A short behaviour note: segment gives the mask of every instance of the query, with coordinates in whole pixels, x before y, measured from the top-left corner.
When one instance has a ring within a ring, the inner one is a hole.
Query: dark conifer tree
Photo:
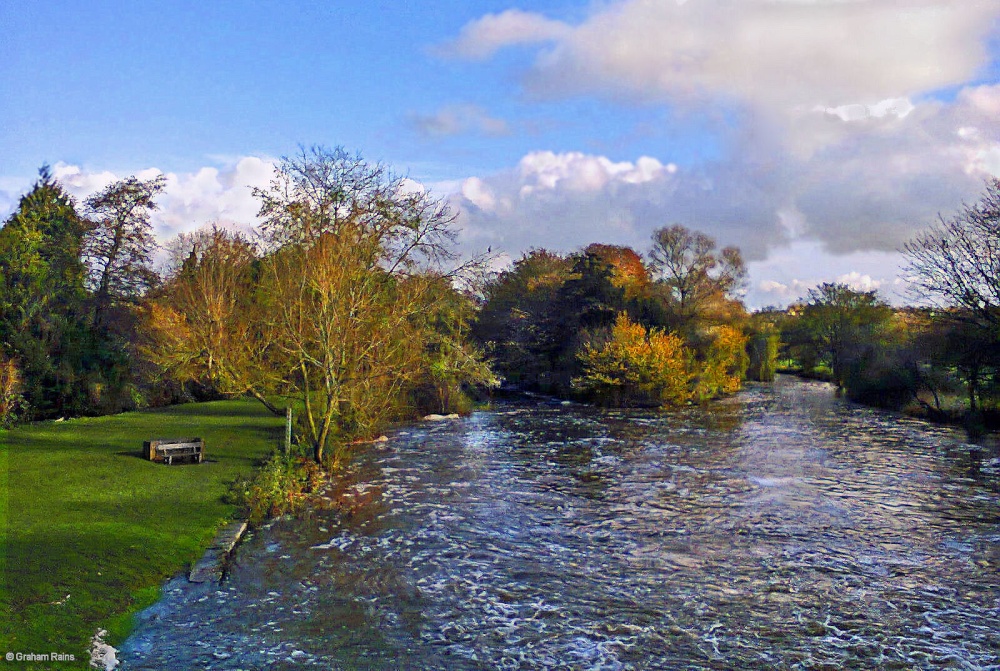
[[[76,213],[74,200],[53,178],[48,167],[44,165],[32,190],[20,199],[18,208],[0,230],[0,354],[14,361],[21,371],[27,400],[33,416],[44,417],[76,412],[85,404],[85,381],[87,369],[94,364],[89,355],[92,341],[84,320],[87,298],[85,284],[86,269],[81,260],[82,241],[90,225]]]

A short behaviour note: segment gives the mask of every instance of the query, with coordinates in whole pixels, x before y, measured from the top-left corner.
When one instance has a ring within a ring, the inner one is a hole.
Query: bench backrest
[[[197,437],[193,438],[188,438],[166,439],[162,438],[143,441],[144,455],[149,461],[158,461],[162,460],[163,451],[158,448],[190,448],[192,452],[204,453],[204,442],[202,438]]]

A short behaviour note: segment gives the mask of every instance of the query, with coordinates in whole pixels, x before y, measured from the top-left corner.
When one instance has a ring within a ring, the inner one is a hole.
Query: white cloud
[[[821,111],[839,118],[843,121],[856,121],[887,117],[905,118],[914,108],[912,102],[907,98],[891,98],[877,102],[873,105],[851,104],[834,107],[817,107],[814,111]]]
[[[52,169],[53,177],[57,180],[73,195],[81,199],[106,187],[120,178],[110,171],[91,172],[85,171],[79,166],[59,162]]]
[[[675,173],[677,169],[675,164],[662,165],[657,159],[645,156],[639,158],[634,164],[630,162],[614,162],[603,156],[592,156],[577,152],[557,154],[550,151],[538,151],[527,155],[521,159],[518,170],[525,183],[521,190],[524,196],[536,190],[554,190],[561,189],[584,192],[601,190],[613,183],[632,184],[641,184]]]
[[[916,105],[905,118],[881,118],[838,124],[855,127],[807,155],[790,158],[798,163],[797,178],[787,186],[806,222],[804,234],[823,240],[829,249],[839,253],[867,249],[895,250],[919,228],[934,220],[938,213],[947,214],[956,210],[963,200],[974,200],[983,189],[983,182],[989,175],[1000,175],[1000,118],[990,110],[1000,102],[1000,85],[964,89],[951,104],[930,101]]]
[[[791,299],[807,285],[840,280],[862,290],[880,289],[897,297],[900,288],[893,283],[900,259],[897,250],[941,213],[947,215],[978,197],[989,174],[1000,176],[1000,120],[993,111],[1000,108],[1000,85],[963,89],[950,104],[932,100],[914,104],[886,103],[851,121],[825,111],[811,114],[806,121],[834,126],[822,145],[800,152],[779,133],[757,132],[767,125],[753,126],[734,141],[730,158],[695,167],[680,168],[649,156],[626,162],[580,153],[531,152],[508,170],[467,179],[453,189],[453,202],[460,208],[465,243],[471,247],[490,244],[515,256],[535,245],[566,252],[592,242],[626,244],[646,252],[653,229],[677,222],[715,237],[721,245],[738,244],[748,259],[762,264],[776,258],[804,270],[791,274],[773,266],[758,267],[753,277],[778,284],[755,288],[757,303]],[[792,260],[783,251],[790,248],[803,257]],[[864,255],[873,255],[878,261],[868,265]]]
[[[211,167],[203,168],[195,173],[167,175],[167,185],[156,218],[163,234],[173,234],[194,229],[211,222],[245,228],[256,221],[260,203],[252,197],[252,188],[266,188],[273,176],[274,162],[256,157],[243,157],[234,165],[222,170]]]
[[[476,177],[470,177],[462,182],[459,188],[459,192],[462,197],[476,207],[485,212],[492,212],[496,206],[496,199],[492,190],[480,179]]]
[[[422,194],[427,192],[426,186],[420,182],[407,177],[405,177],[400,182],[398,192],[404,195],[415,194]]]
[[[256,157],[242,157],[223,167],[204,167],[192,173],[165,173],[166,183],[164,191],[156,200],[159,207],[151,216],[156,236],[162,242],[181,232],[188,232],[211,223],[245,229],[256,222],[259,204],[252,196],[252,187],[267,187],[273,175],[274,160]],[[90,171],[75,165],[57,163],[53,168],[53,176],[65,186],[68,192],[80,200],[127,175],[117,175],[109,171]],[[150,179],[161,173],[151,166],[133,173],[141,179]]]
[[[857,291],[865,291],[863,292],[877,291],[885,284],[884,280],[874,279],[868,274],[863,274],[856,271],[852,271],[841,275],[836,278],[837,283],[844,284]]]
[[[645,156],[633,161],[614,161],[604,156],[540,151],[526,154],[514,168],[500,173],[466,179],[452,195],[452,202],[459,208],[464,242],[470,249],[492,245],[515,256],[531,247],[543,247],[559,251],[569,251],[591,242],[626,244],[644,252],[653,229],[674,223],[681,223],[716,236],[722,244],[739,244],[752,257],[761,257],[770,245],[787,237],[773,205],[776,200],[772,175],[735,170],[729,165],[716,166],[712,173],[681,171],[676,165]]]
[[[470,59],[484,59],[490,57],[500,49],[511,45],[528,44],[553,41],[568,36],[571,32],[571,28],[562,22],[549,19],[536,13],[522,11],[517,9],[511,9],[498,14],[488,14],[466,25],[457,38],[442,49],[443,53]]]
[[[756,307],[763,307],[769,305],[783,307],[808,295],[809,291],[817,286],[821,282],[815,281],[805,281],[793,278],[784,283],[773,280],[761,281],[748,292],[748,296],[756,299]]]
[[[490,136],[499,136],[508,135],[512,132],[508,123],[502,119],[493,117],[480,107],[475,105],[452,105],[445,107],[430,115],[416,114],[411,114],[409,120],[412,126],[420,133],[426,136],[438,137],[474,133]]]
[[[769,305],[784,306],[801,299],[808,299],[809,291],[826,282],[843,283],[858,291],[877,291],[881,298],[895,304],[905,304],[913,299],[908,293],[908,283],[900,277],[903,260],[896,253],[863,251],[842,255],[832,255],[826,252],[818,241],[800,240],[772,251],[767,259],[750,262],[748,268],[752,281],[746,299],[748,305],[757,308]]]
[[[483,17],[466,25],[450,51],[466,58],[487,58],[503,46],[551,41],[553,45],[541,51],[528,78],[529,89],[542,96],[584,93],[624,94],[641,99],[701,100],[708,96],[752,102],[759,107],[873,105],[888,98],[900,98],[969,81],[986,59],[985,40],[1000,9],[998,0],[873,0],[804,2],[789,0],[703,0],[687,2],[620,0],[598,4],[587,19],[573,26],[533,13],[515,10]]]

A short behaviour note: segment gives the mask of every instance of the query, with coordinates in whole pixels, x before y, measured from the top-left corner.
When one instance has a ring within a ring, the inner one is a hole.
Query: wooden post
[[[290,454],[292,430],[292,410],[289,405],[286,409],[286,427],[284,449],[286,455]]]

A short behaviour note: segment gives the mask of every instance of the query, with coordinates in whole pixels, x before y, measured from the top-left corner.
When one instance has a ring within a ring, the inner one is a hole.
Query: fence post
[[[286,425],[284,449],[286,455],[290,454],[292,430],[292,409],[289,405],[286,409]]]

